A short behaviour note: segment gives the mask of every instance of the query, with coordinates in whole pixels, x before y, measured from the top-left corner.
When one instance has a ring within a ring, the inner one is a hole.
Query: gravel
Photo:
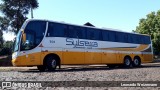
[[[0,81],[160,81],[160,62],[155,62],[157,63],[153,63],[143,64],[142,67],[136,68],[128,68],[130,69],[120,68],[110,69],[104,65],[99,65],[81,66],[62,66],[62,69],[57,69],[56,71],[50,72],[39,72],[36,67],[0,67]],[[62,90],[86,90],[117,90],[121,89],[126,90],[130,89],[133,90],[142,90],[140,89],[149,90],[160,90],[160,87],[54,87],[50,88],[43,88],[41,89],[46,89],[51,90],[49,89]]]

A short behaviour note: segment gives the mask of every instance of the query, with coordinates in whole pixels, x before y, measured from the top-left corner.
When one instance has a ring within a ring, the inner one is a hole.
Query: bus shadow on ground
[[[78,66],[80,67],[76,67],[70,66],[72,67],[62,67],[61,69],[57,68],[56,70],[52,71],[43,71],[46,72],[73,72],[86,71],[90,71],[103,70],[113,70],[111,69],[106,66],[94,66],[82,67]],[[41,72],[37,69],[30,69],[26,71],[18,71],[21,72],[28,72],[26,73],[30,72],[32,73],[33,72]]]
[[[47,72],[54,72],[52,73],[57,72],[72,72],[87,71],[98,71],[96,70],[100,71],[104,70],[102,71],[107,70],[112,70],[125,69],[123,70],[128,69],[134,69],[149,68],[160,68],[160,63],[159,63],[154,65],[146,64],[142,65],[139,67],[129,67],[131,68],[120,67],[110,68],[106,66],[108,65],[104,66],[84,66],[86,67],[82,66],[78,66],[74,67],[75,66],[65,67],[60,68],[62,69],[57,69],[53,71],[44,71]],[[17,71],[20,72],[26,73],[24,72],[29,73],[37,72],[41,73],[38,69],[30,69],[26,71]]]

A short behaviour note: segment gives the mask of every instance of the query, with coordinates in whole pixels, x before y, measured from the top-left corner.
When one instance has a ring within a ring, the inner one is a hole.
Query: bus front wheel
[[[132,62],[130,57],[125,57],[124,60],[124,67],[131,67],[132,66]]]
[[[55,70],[57,66],[57,62],[56,58],[52,57],[54,56],[50,56],[47,58],[46,65],[47,69],[50,71],[51,71]]]

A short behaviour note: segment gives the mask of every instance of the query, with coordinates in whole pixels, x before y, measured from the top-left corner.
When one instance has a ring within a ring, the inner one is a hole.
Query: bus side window
[[[143,44],[149,44],[150,42],[149,43],[150,39],[151,38],[147,38],[150,36],[142,36],[143,42]]]
[[[144,40],[143,42],[144,38],[143,36],[138,36],[139,44],[144,44]]]
[[[94,33],[92,29],[90,28],[88,28],[87,31],[87,39],[89,39],[93,40],[94,38]]]
[[[138,37],[136,35],[132,35],[133,43],[138,44]]]
[[[116,35],[116,41],[120,42],[124,42],[125,44],[126,40],[126,34],[122,32],[117,32]]]
[[[102,39],[101,36],[101,30],[94,29],[95,38],[93,39],[97,40],[101,40]]]
[[[47,35],[49,37],[65,37],[64,32],[67,27],[67,26],[63,24],[53,23],[49,23],[49,25]]]
[[[124,42],[127,43],[128,43],[128,36],[126,32],[124,35]]]
[[[131,34],[127,34],[128,36],[128,43],[132,43],[133,41],[133,39]]]
[[[90,27],[87,31],[87,39],[96,40],[100,40],[100,34],[101,36],[100,31],[100,30],[95,29],[91,28]]]
[[[112,31],[107,32],[109,33],[109,41],[115,42],[116,40],[116,34]]]
[[[144,44],[150,44],[151,43],[150,38],[149,36],[144,36]]]
[[[73,38],[77,38],[76,30],[75,26],[69,26],[68,29],[68,37]]]
[[[47,35],[47,37],[54,36],[53,33],[54,35],[54,24],[53,23],[49,23]]]
[[[100,30],[94,29],[93,30],[94,36],[94,40],[100,40],[101,39],[100,36]]]
[[[54,31],[55,29],[54,36],[57,37],[64,37],[65,35],[65,29],[68,27],[64,24],[55,24]]]
[[[102,41],[103,41],[102,32],[102,30],[100,30],[99,35],[99,40]]]
[[[84,27],[76,27],[77,35],[78,38],[81,39],[86,39],[86,32]]]
[[[109,39],[108,35],[109,37],[108,32],[109,31],[105,30],[107,31],[103,30],[102,31],[102,40],[104,41],[108,41]]]
[[[68,37],[68,32],[69,34],[68,27],[67,25],[64,29],[64,33],[63,37]]]
[[[120,31],[118,36],[120,36],[116,39],[119,39],[119,42],[128,43],[127,34],[122,32],[121,33]]]

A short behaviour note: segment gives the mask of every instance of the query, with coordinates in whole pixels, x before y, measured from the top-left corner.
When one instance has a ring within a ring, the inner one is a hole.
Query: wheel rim
[[[53,59],[51,64],[52,68],[55,68],[56,66],[56,60]]]
[[[137,59],[135,59],[134,62],[135,65],[139,65],[139,60]]]
[[[130,65],[130,61],[131,60],[127,59],[126,58],[125,63],[128,67]]]

